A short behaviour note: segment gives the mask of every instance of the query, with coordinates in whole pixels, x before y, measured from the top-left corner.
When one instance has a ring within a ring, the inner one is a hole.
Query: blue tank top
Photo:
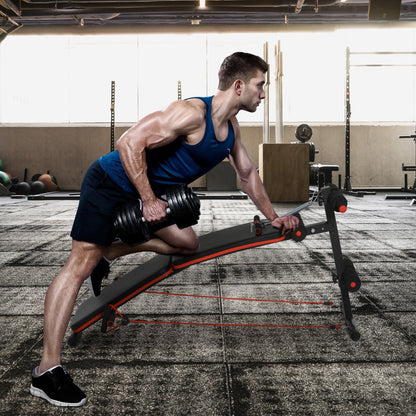
[[[234,146],[235,140],[234,130],[230,121],[228,121],[228,136],[224,141],[220,141],[216,138],[211,116],[211,109],[213,96],[209,97],[196,97],[206,103],[206,127],[202,140],[195,145],[191,145],[179,139],[165,146],[151,150],[146,152],[147,162],[147,174],[151,185],[156,194],[160,195],[161,190],[167,186],[172,185],[188,184],[206,173],[218,164],[230,154]],[[99,158],[99,163],[106,173],[126,192],[137,194],[137,190],[127,177],[120,160],[119,152],[117,150]]]

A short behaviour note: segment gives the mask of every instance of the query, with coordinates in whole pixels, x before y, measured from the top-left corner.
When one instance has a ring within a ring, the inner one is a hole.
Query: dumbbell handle
[[[166,208],[166,216],[169,216],[171,214],[171,210],[169,206]],[[141,219],[142,222],[146,222],[146,218],[145,220],[144,216],[142,216]]]

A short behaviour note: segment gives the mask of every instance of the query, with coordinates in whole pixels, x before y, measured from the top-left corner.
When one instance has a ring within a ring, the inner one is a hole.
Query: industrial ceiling
[[[247,27],[253,25],[306,24],[344,24],[360,23],[372,21],[398,21],[403,22],[416,21],[416,1],[400,0],[278,0],[270,1],[252,0],[167,0],[163,1],[149,0],[124,0],[116,2],[111,0],[80,0],[74,1],[52,0],[0,0],[0,41],[8,34],[22,27],[61,26],[72,27],[76,26],[121,25],[127,26],[148,25],[164,26],[177,25],[219,26],[242,25]]]

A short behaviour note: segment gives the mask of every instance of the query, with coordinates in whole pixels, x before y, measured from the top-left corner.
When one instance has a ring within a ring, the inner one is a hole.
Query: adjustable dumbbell
[[[141,243],[150,239],[152,233],[169,225],[175,224],[181,229],[194,225],[198,222],[200,214],[200,202],[198,197],[192,190],[185,186],[181,186],[166,193],[166,194],[160,197],[168,203],[166,211],[167,216],[166,220],[156,224],[148,224],[143,215],[142,207],[143,205],[141,200],[131,201],[119,207],[115,212],[113,224],[116,233],[123,242],[130,245],[136,245]]]

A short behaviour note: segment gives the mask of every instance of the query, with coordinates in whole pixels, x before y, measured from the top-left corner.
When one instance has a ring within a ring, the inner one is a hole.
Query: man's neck
[[[240,109],[235,103],[235,99],[229,91],[224,91],[218,90],[214,96],[212,102],[212,117],[220,123],[226,122],[236,116]]]

